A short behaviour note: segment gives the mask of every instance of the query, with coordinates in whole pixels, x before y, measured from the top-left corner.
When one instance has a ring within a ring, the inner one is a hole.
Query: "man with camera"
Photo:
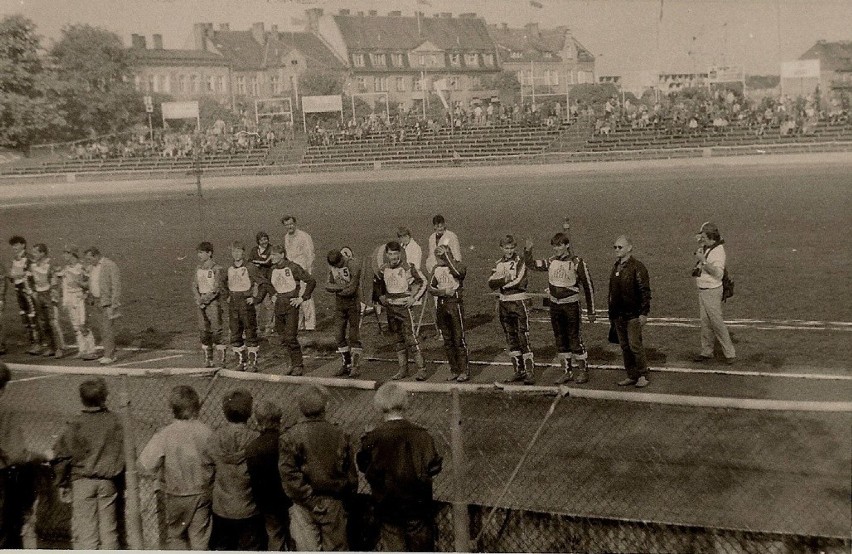
[[[692,275],[695,279],[698,290],[701,333],[701,351],[692,361],[703,363],[711,361],[713,357],[714,339],[720,343],[726,363],[731,366],[735,362],[736,353],[722,315],[723,287],[723,278],[725,273],[726,255],[724,247],[724,241],[721,237],[717,225],[711,222],[705,222],[701,227],[696,238],[699,246],[695,253],[695,264]]]

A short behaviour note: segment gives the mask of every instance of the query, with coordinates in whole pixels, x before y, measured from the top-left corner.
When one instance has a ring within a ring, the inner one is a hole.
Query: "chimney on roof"
[[[163,48],[163,39],[162,34],[153,34],[152,38],[153,40],[153,49],[162,50]]]
[[[137,34],[131,34],[131,44],[133,48],[142,49],[146,49],[146,40],[144,36]]]
[[[258,22],[253,24],[251,29],[251,33],[254,40],[260,44],[265,44],[266,37],[265,36],[264,23]]]
[[[229,23],[220,23],[220,31],[228,31],[230,30],[229,25]]]
[[[339,11],[339,15],[344,16],[349,16],[351,12],[350,13],[350,9],[342,8]]]
[[[525,26],[526,33],[528,37],[537,37],[540,35],[539,26],[537,22],[535,23],[527,23]]]
[[[401,11],[395,10],[396,11],[392,11],[388,12],[388,16],[391,17],[401,17],[402,13]]]
[[[193,26],[194,49],[197,50],[207,51],[207,39],[212,37],[213,29],[213,23],[195,23]]]
[[[368,13],[369,16],[373,16],[373,17],[378,15],[378,14],[377,10],[369,10]]]
[[[463,13],[459,14],[459,18],[476,18],[477,16],[478,15],[474,12],[465,12],[467,13]]]
[[[319,19],[323,16],[324,12],[322,8],[311,8],[307,10],[306,9],[305,13],[308,19],[308,27],[309,31],[317,33],[319,29]]]

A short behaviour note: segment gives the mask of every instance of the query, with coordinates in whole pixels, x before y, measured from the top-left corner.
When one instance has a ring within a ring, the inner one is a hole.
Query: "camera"
[[[698,277],[701,275],[702,271],[701,267],[697,265],[696,265],[692,271],[692,277]]]

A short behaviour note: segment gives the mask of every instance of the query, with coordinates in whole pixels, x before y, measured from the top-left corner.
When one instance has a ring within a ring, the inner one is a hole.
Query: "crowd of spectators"
[[[779,98],[767,97],[757,100],[746,98],[739,91],[693,89],[646,102],[625,97],[621,102],[618,96],[612,96],[599,106],[588,105],[582,110],[595,120],[595,134],[606,135],[619,130],[652,128],[670,134],[704,134],[723,131],[731,127],[743,128],[759,137],[771,132],[776,132],[782,135],[812,135],[821,121],[839,124],[848,122],[848,107],[838,98],[831,99],[826,105],[820,106],[817,95],[813,94],[803,97],[783,96]]]

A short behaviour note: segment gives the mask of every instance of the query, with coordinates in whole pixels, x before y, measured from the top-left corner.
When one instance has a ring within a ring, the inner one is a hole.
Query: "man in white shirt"
[[[427,257],[425,264],[426,272],[430,275],[436,264],[436,259],[434,253],[438,246],[447,246],[450,250],[455,261],[462,261],[462,256],[460,244],[457,235],[453,232],[448,230],[443,216],[439,214],[433,217],[432,221],[434,233],[429,237]]]
[[[699,296],[701,335],[701,352],[693,360],[697,362],[707,362],[713,359],[714,339],[719,341],[727,364],[734,364],[736,357],[736,352],[723,319],[722,308],[723,276],[725,271],[726,257],[724,245],[717,226],[711,222],[706,222],[701,227],[696,239],[700,245],[695,254],[695,266],[693,271]]]
[[[411,231],[406,227],[399,227],[397,231],[398,240],[405,252],[405,260],[420,271],[422,262],[422,250],[418,243],[412,238]]]
[[[311,274],[315,256],[313,240],[309,234],[297,228],[295,216],[286,215],[281,219],[286,231],[284,242],[287,259],[295,263]],[[316,314],[314,301],[312,297],[300,304],[299,319],[299,329],[313,331],[316,327]]]

